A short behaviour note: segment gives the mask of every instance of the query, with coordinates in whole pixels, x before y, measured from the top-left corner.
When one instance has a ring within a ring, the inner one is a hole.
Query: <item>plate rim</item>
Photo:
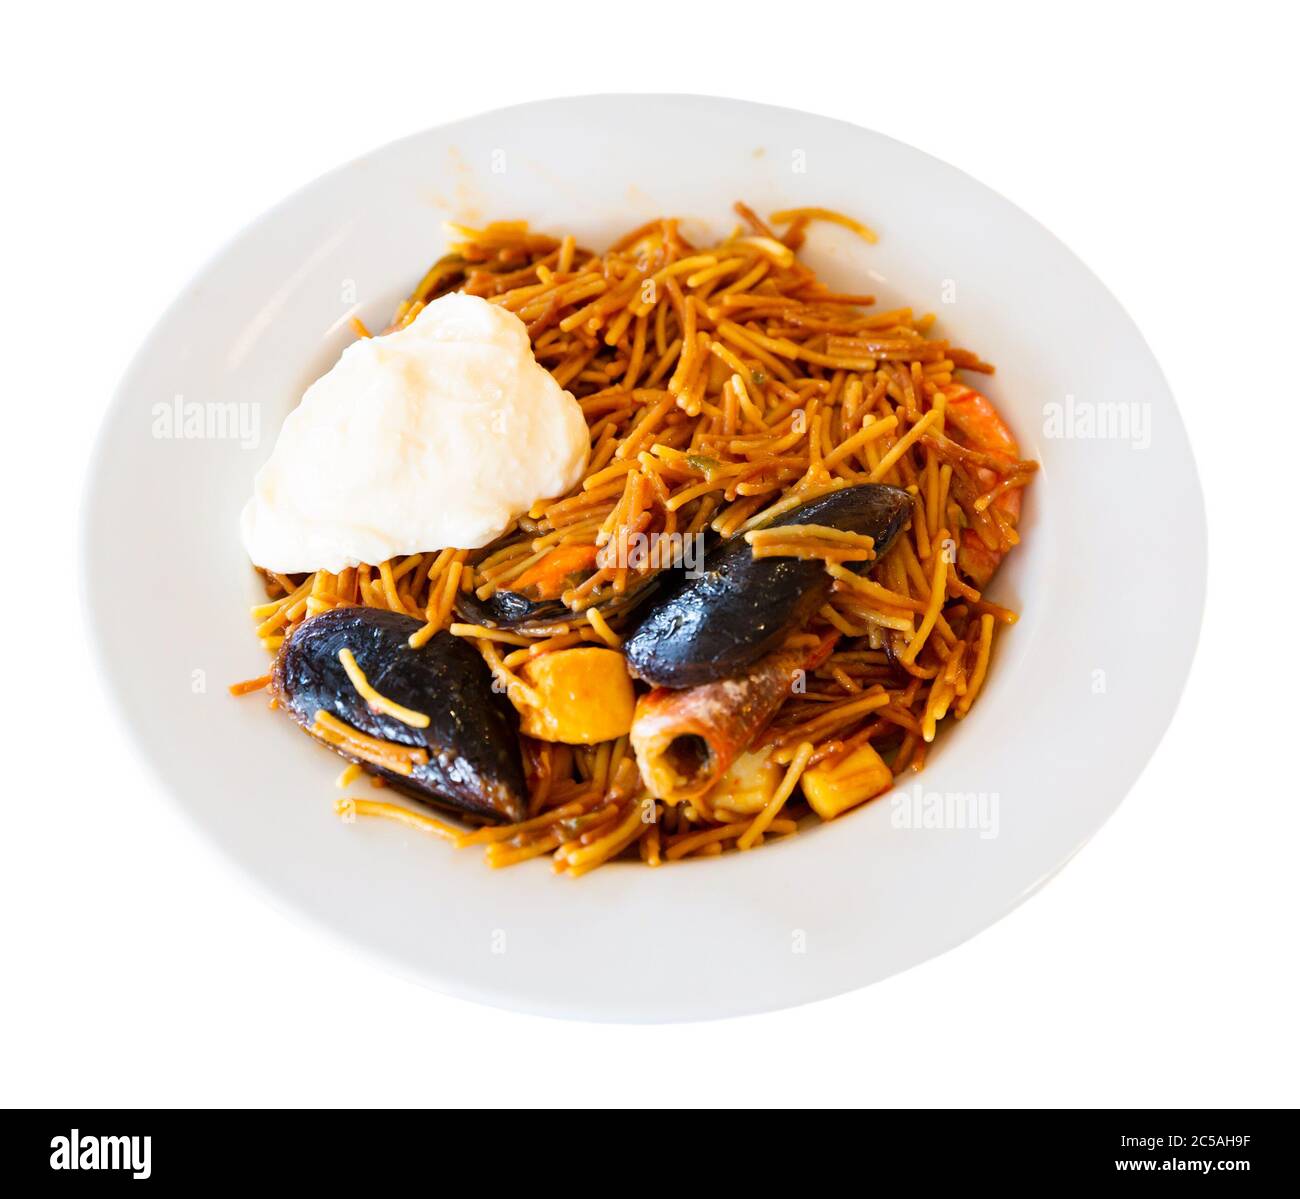
[[[603,92],[550,97],[496,108],[416,130],[366,150],[304,182],[233,232],[193,270],[155,319],[127,363],[101,415],[89,453],[78,508],[78,588],[82,618],[97,681],[119,731],[174,808],[178,808],[211,855],[252,883],[276,909],[325,931],[389,971],[457,997],[499,1008],[558,1018],[600,1022],[643,1023],[710,1020],[787,1008],[855,990],[942,956],[1006,916],[1058,874],[1111,817],[1146,772],[1178,712],[1197,661],[1204,624],[1207,562],[1205,499],[1195,452],[1163,369],[1136,322],[1114,294],[1069,245],[1021,207],[965,171],[903,141],[851,121],[791,107],[699,93]],[[484,120],[555,104],[609,102],[658,100],[728,106],[758,114],[777,112],[870,134],[958,174],[1053,240],[1105,295],[1126,322],[1149,360],[1183,432],[1202,550],[1194,635],[1177,690],[1157,735],[1149,737],[1140,767],[1072,849],[1048,870],[971,929],[959,932],[949,943],[869,982],[829,987],[815,996],[665,1016],[554,1006],[514,987],[495,988],[438,970],[433,962],[425,970],[347,932],[291,896],[211,834],[193,805],[182,801],[160,760],[151,753],[145,731],[131,715],[125,693],[111,666],[103,613],[93,602],[93,505],[110,481],[109,428],[128,403],[128,383],[155,351],[159,333],[199,283],[241,243],[320,186],[435,133],[448,134]]]

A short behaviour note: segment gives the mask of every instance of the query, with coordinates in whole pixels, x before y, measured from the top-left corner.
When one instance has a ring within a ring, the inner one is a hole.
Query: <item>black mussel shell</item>
[[[734,537],[716,546],[706,557],[701,575],[654,599],[623,646],[631,672],[657,687],[685,688],[735,676],[774,649],[823,602],[830,582],[821,562],[780,557],[755,560],[744,537]],[[768,527],[796,524],[821,524],[874,537],[876,561],[883,557],[911,516],[912,502],[907,492],[885,484],[862,484],[830,492],[779,516]],[[869,570],[874,562],[856,564],[859,570]]]
[[[409,647],[408,638],[422,623],[405,615],[372,608],[350,607],[330,610],[304,621],[281,647],[272,672],[272,691],[282,708],[309,732],[319,710],[325,710],[368,736],[428,751],[428,764],[415,766],[409,777],[364,762],[360,764],[416,798],[495,820],[520,820],[526,815],[527,801],[516,713],[506,696],[494,690],[491,671],[471,643],[442,631],[417,650]],[[430,718],[427,728],[417,728],[384,713],[373,712],[358,693],[339,659],[339,650],[349,648],[370,685],[385,698]]]

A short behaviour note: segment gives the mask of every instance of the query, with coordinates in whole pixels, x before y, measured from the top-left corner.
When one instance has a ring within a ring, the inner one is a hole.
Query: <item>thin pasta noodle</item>
[[[833,650],[783,702],[750,750],[781,766],[780,782],[760,809],[742,818],[720,793],[679,807],[649,796],[626,738],[586,747],[524,741],[529,815],[512,824],[459,828],[398,805],[358,799],[338,800],[343,817],[373,816],[432,832],[459,847],[480,846],[494,868],[550,855],[555,871],[576,877],[622,856],[654,866],[756,847],[811,818],[800,789],[803,776],[871,746],[895,774],[922,766],[927,745],[948,718],[965,718],[982,694],[992,665],[994,635],[1016,616],[984,595],[989,575],[1019,541],[1015,515],[1036,467],[963,423],[961,371],[993,372],[979,355],[936,335],[932,316],[904,307],[878,312],[870,295],[827,288],[798,258],[810,225],[828,221],[874,243],[875,232],[853,216],[818,207],[789,208],[764,219],[739,203],[740,226],[713,246],[692,246],[674,219],[648,221],[600,253],[584,248],[572,234],[541,234],[514,220],[453,229],[451,253],[430,268],[381,334],[401,327],[446,291],[459,289],[515,312],[528,328],[535,356],[576,399],[587,420],[591,450],[586,474],[569,493],[540,499],[495,543],[477,550],[448,546],[328,573],[266,574],[267,597],[252,613],[257,635],[272,653],[307,619],[338,606],[363,605],[414,615],[424,623],[409,639],[415,651],[441,633],[466,638],[478,649],[497,683],[519,705],[539,700],[518,672],[542,656],[585,645],[619,650],[632,618],[625,600],[660,567],[631,553],[653,537],[745,537],[754,556],[818,560],[828,575],[826,596],[790,645],[831,639]],[[915,504],[910,524],[881,559],[871,539],[822,526],[768,526],[781,515],[839,488],[883,482],[909,491]],[[458,596],[487,601],[499,590],[542,587],[551,577],[567,617],[527,632],[494,628],[458,616]],[[419,752],[364,734],[323,712],[311,730],[329,745],[400,782],[418,764]],[[372,709],[415,724],[422,714],[384,700],[357,668],[347,673]],[[269,675],[232,686],[236,694],[258,692]]]

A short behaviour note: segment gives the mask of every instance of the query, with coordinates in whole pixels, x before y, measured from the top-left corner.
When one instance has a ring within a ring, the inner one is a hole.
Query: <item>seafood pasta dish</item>
[[[921,770],[939,729],[959,724],[975,705],[1014,614],[990,598],[1001,560],[1017,546],[1022,496],[1036,469],[977,382],[994,368],[910,307],[879,311],[871,294],[830,290],[798,257],[811,223],[828,220],[874,242],[858,220],[821,208],[790,209],[764,218],[738,203],[736,228],[716,244],[693,245],[674,218],[649,221],[601,251],[512,221],[452,229],[454,241],[380,331],[354,321],[357,338],[288,416],[241,518],[243,540],[267,594],[253,611],[257,636],[274,658],[267,673],[230,689],[267,697],[271,708],[346,760],[334,806],[344,818],[385,817],[482,852],[493,867],[548,855],[558,872],[578,876],[615,859],[654,865],[758,848],[892,791],[900,775]]]

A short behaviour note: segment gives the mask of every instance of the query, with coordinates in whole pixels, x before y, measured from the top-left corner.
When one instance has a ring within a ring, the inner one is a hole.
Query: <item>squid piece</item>
[[[718,819],[731,819],[757,815],[770,801],[782,779],[785,769],[772,760],[770,749],[762,748],[756,750],[747,750],[738,755],[705,801]]]
[[[690,688],[741,675],[766,655],[771,653],[824,602],[831,580],[821,561],[782,557],[755,559],[744,537],[732,537],[706,555],[701,576],[684,582],[678,589],[653,602],[623,647],[632,674],[658,687]],[[899,488],[878,484],[862,484],[827,493],[777,517],[767,527],[801,524],[820,524],[873,537],[877,563],[887,552],[912,515],[911,496]],[[873,561],[852,568],[871,569]]]
[[[888,790],[893,783],[893,772],[868,742],[858,747],[842,760],[832,765],[820,765],[805,771],[799,783],[811,808],[824,820],[830,820],[847,810]]]
[[[681,690],[658,687],[638,700],[630,735],[645,784],[653,796],[673,805],[700,798],[717,784],[740,754],[768,724],[802,672],[817,668],[830,653],[836,638],[828,637],[815,649],[780,650],[761,660],[743,675]]]
[[[352,761],[423,802],[458,809],[492,821],[518,821],[527,815],[527,798],[516,714],[506,697],[495,690],[488,665],[469,642],[442,631],[417,650],[407,644],[408,637],[423,626],[419,620],[385,610],[351,607],[330,610],[304,621],[282,645],[272,669],[271,689],[280,707],[306,731]],[[347,651],[373,697],[365,698],[339,652]]]
[[[472,592],[459,592],[454,602],[455,611],[462,620],[487,627],[507,629],[526,635],[575,617],[575,612],[558,598],[562,590],[570,586],[575,586],[592,573],[594,565],[576,566],[558,580],[553,577],[539,577],[508,589],[497,590],[485,600],[481,600]],[[607,618],[629,610],[649,597],[660,584],[660,574],[653,574],[619,594],[594,606]],[[591,546],[591,553],[591,560],[594,564],[595,547]]]

